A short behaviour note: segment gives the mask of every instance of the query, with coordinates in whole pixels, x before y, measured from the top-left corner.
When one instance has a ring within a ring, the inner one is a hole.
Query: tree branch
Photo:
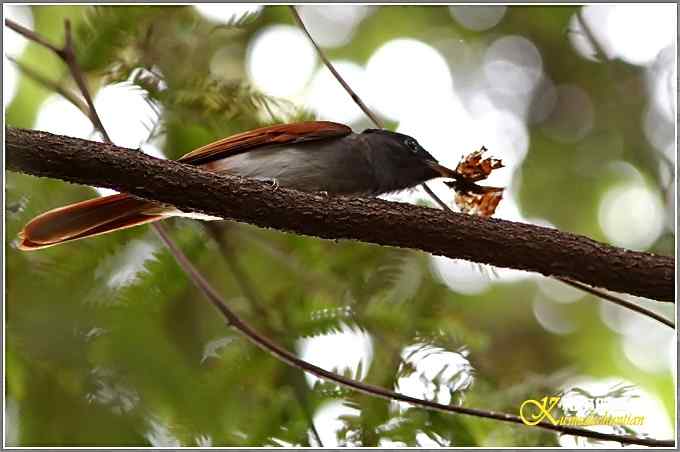
[[[186,273],[221,313],[227,322],[236,328],[251,342],[272,354],[282,361],[316,375],[373,396],[383,397],[389,400],[400,400],[419,406],[451,413],[458,413],[515,423],[521,423],[520,417],[514,415],[470,408],[441,405],[434,402],[412,398],[381,388],[350,380],[301,360],[294,355],[258,333],[231,311],[221,298],[167,235],[160,223],[155,223],[154,229]],[[553,425],[544,421],[536,425],[538,427],[574,435],[621,442],[622,443],[655,446],[673,446],[675,441],[658,440],[601,433],[579,428]],[[86,85],[81,82],[83,78],[74,56],[73,57],[69,67],[84,97],[89,100],[90,118],[109,144],[108,148],[115,148],[111,143],[97,115]],[[67,21],[66,26],[67,41],[66,48],[71,48],[70,26]],[[21,129],[8,129],[6,133],[21,133]],[[33,35],[34,40],[38,39],[38,35]],[[59,54],[58,48],[52,50]],[[135,193],[134,189],[128,191]],[[47,134],[54,137],[58,136]]]
[[[279,360],[293,367],[301,369],[320,378],[368,395],[385,399],[389,401],[399,401],[425,408],[450,414],[454,413],[517,424],[526,425],[519,416],[506,413],[467,407],[441,404],[436,402],[412,397],[405,395],[380,387],[347,378],[324,369],[301,359],[257,331],[244,321],[227,306],[217,292],[212,288],[181,251],[169,238],[161,226],[157,225],[155,229],[163,243],[169,248],[186,274],[195,282],[213,305],[223,316],[229,325],[235,328],[246,337],[248,341],[274,356]],[[541,421],[534,426],[566,434],[609,441],[615,441],[624,444],[634,444],[659,447],[674,447],[674,440],[660,440],[604,433],[577,427],[555,425],[547,421]]]
[[[616,248],[584,237],[534,225],[491,219],[374,199],[324,196],[280,188],[272,190],[270,185],[258,181],[211,173],[177,162],[157,159],[135,151],[106,144],[23,129],[7,128],[6,162],[9,170],[82,184],[105,187],[173,205],[183,210],[200,212],[248,223],[329,239],[354,239],[378,244],[418,249],[437,255],[469,260],[492,265],[536,272],[549,276],[564,277],[598,287],[674,303],[674,258]]]
[[[321,48],[311,35],[295,6],[291,5],[289,7],[294,19],[305,34],[315,49],[318,55],[324,64],[355,103],[374,124],[377,128],[383,128],[383,124],[363,101],[360,97],[342,77],[327,57]],[[558,280],[566,284],[577,288],[608,301],[612,302],[622,307],[633,310],[656,320],[674,329],[674,324],[668,320],[658,315],[653,312],[628,302],[620,298],[585,285],[580,285],[568,279],[555,276],[554,279]],[[425,182],[421,186],[428,195],[445,211],[451,212],[454,211],[436,195]],[[580,11],[578,17],[584,29],[587,27]],[[595,46],[597,44],[590,32],[589,36]],[[601,55],[605,54],[600,49]]]

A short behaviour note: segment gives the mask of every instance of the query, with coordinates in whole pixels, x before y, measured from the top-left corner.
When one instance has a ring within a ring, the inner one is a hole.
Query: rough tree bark
[[[594,286],[674,303],[674,258],[626,250],[600,243],[585,237],[538,226],[497,219],[488,219],[377,199],[330,197],[279,188],[275,190],[267,183],[210,173],[188,165],[154,158],[137,151],[100,143],[23,129],[6,128],[6,163],[9,170],[39,176],[55,178],[75,183],[109,188],[173,205],[183,210],[200,212],[261,226],[329,239],[354,239],[382,245],[419,249],[433,254],[572,279]]]

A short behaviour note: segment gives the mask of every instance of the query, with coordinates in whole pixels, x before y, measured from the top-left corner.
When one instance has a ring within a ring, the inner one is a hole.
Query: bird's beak
[[[458,175],[455,171],[448,168],[442,165],[435,161],[428,161],[428,165],[438,173],[441,177],[458,179]]]

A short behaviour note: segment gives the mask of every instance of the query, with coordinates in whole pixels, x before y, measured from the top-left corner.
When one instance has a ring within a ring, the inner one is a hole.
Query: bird
[[[408,189],[435,178],[457,178],[456,172],[442,165],[411,136],[382,129],[367,129],[357,134],[347,125],[326,121],[308,121],[268,126],[230,136],[203,146],[179,158],[179,162],[196,166],[208,171],[268,181],[274,185],[306,192],[323,192],[328,195],[374,196]],[[20,232],[18,248],[25,251],[36,250],[132,227],[174,216],[187,216],[207,220],[219,218],[181,211],[171,206],[137,198],[125,193],[121,193],[87,200],[48,211],[32,219]]]

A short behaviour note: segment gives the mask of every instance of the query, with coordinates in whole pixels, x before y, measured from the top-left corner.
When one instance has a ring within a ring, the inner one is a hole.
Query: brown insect
[[[492,216],[501,200],[504,189],[500,187],[488,187],[477,185],[477,182],[484,180],[490,175],[492,171],[503,167],[502,160],[483,156],[487,149],[483,147],[462,158],[454,171],[458,176],[452,181],[444,183],[456,192],[454,201],[461,211],[465,213],[487,217]]]

